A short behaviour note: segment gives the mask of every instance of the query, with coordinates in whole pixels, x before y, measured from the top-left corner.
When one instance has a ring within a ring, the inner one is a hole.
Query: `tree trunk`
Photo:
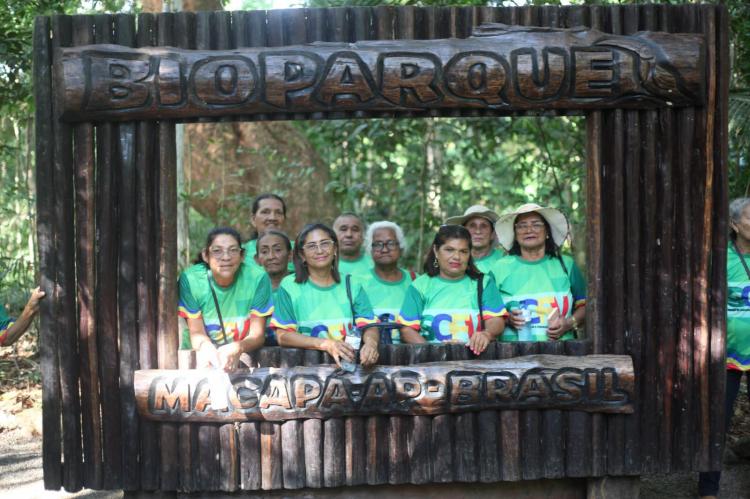
[[[328,169],[304,135],[290,122],[238,123],[205,123],[184,125],[183,140],[183,155],[184,181],[179,190],[184,192],[188,205],[216,225],[231,225],[239,229],[244,237],[249,237],[252,232],[250,221],[252,201],[261,192],[275,192],[287,199],[288,209],[286,229],[292,239],[304,223],[314,220],[328,220],[336,213],[334,207],[325,201],[325,187],[329,180]],[[192,11],[210,11],[223,10],[220,0],[183,0],[172,3],[173,10]],[[142,0],[143,12],[163,12],[164,0]]]

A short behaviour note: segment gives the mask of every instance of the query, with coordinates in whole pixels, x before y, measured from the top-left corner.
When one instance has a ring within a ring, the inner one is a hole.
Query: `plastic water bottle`
[[[361,344],[361,332],[358,327],[354,327],[345,337],[345,342],[353,348],[355,352],[355,358],[353,362],[343,361],[341,363],[342,369],[348,372],[353,372],[355,371],[358,359],[357,358]]]
[[[530,324],[532,316],[532,311],[528,308],[523,307],[521,310],[524,321],[524,326],[518,329],[518,337],[519,341],[531,341],[533,336],[532,329]]]

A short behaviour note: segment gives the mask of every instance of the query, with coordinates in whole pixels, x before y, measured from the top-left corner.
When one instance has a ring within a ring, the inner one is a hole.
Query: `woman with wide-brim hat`
[[[585,318],[585,306],[586,286],[581,272],[571,257],[561,254],[560,248],[569,234],[569,225],[566,217],[560,210],[528,202],[509,213],[501,215],[495,225],[499,243],[508,251],[508,255],[496,263],[491,269],[506,307],[510,312],[508,325],[502,336],[502,341],[541,341],[574,339],[578,328]]]

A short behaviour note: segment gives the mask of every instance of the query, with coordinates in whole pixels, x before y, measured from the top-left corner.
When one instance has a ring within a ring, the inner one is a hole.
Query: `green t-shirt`
[[[736,251],[730,242],[727,255],[727,338],[726,342],[727,358],[727,369],[746,371],[750,370],[750,280],[742,263],[740,255]],[[750,256],[745,255],[745,262],[750,266]]]
[[[491,252],[487,255],[481,258],[474,259],[475,264],[482,273],[489,274],[491,270],[492,265],[498,261],[503,258],[504,254],[501,250],[497,248],[493,248]]]
[[[586,294],[586,286],[582,274],[571,257],[563,254],[563,260],[567,269],[568,275],[556,257],[546,256],[537,261],[526,261],[516,255],[507,255],[493,265],[491,270],[494,276],[503,300],[508,310],[521,309],[529,309],[531,313],[530,329],[522,338],[514,328],[507,327],[502,336],[502,341],[548,341],[546,330],[548,317],[556,307],[563,318],[571,316],[575,309],[585,304]],[[569,331],[560,338],[563,340],[574,339],[574,331]]]
[[[412,274],[408,271],[401,268],[402,278],[399,282],[391,282],[381,279],[372,268],[367,275],[360,276],[363,281],[364,287],[373,309],[375,316],[381,319],[387,315],[386,320],[389,322],[394,322],[403,303],[406,292],[412,281]],[[400,343],[400,334],[399,330],[395,329],[391,331],[392,344],[396,344]]]
[[[363,252],[363,254],[357,259],[353,261],[348,261],[339,257],[339,272],[343,281],[344,276],[348,274],[359,276],[368,275],[370,270],[374,268],[374,263],[370,255]]]
[[[6,340],[8,330],[14,322],[14,320],[8,316],[4,306],[0,305],[0,346],[3,346]]]
[[[255,269],[243,263],[239,267],[233,284],[225,288],[216,284],[207,265],[200,263],[192,266],[184,270],[179,279],[179,315],[186,319],[202,319],[207,333],[214,343],[220,344],[239,341],[245,338],[249,332],[250,320],[252,316],[265,317],[270,316],[273,311],[270,279],[262,269]],[[226,341],[221,330],[221,325],[209,285],[209,278],[216,294],[227,336]],[[182,348],[190,349],[189,332],[186,339],[183,333]]]
[[[294,331],[308,336],[340,340],[344,339],[348,331],[352,330],[352,313],[346,290],[345,280],[342,276],[341,282],[322,288],[308,279],[305,283],[296,283],[294,274],[284,278],[279,287],[271,324],[274,329],[284,329]],[[356,327],[363,328],[376,322],[369,299],[360,279],[352,276],[351,285]]]
[[[431,277],[425,274],[417,278],[410,286],[407,291],[397,319],[399,323],[417,330],[429,342],[437,343],[449,341],[467,342],[477,329],[479,310],[478,303],[477,282],[467,276],[459,280],[450,280],[439,277]],[[483,316],[484,320],[507,315],[503,303],[492,276],[486,274],[483,279]]]
[[[257,250],[257,239],[253,239],[246,242],[241,246],[245,251],[244,263],[258,269],[264,270],[263,267],[256,262],[255,257]],[[289,272],[294,272],[294,266],[292,260],[292,253],[290,253],[289,260],[287,268],[288,268]],[[292,241],[291,243],[293,251],[294,246],[294,242]]]

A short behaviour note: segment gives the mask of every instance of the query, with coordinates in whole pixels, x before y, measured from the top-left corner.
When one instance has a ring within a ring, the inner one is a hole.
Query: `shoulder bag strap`
[[[750,269],[747,264],[745,260],[744,256],[739,250],[737,246],[735,241],[731,241],[734,249],[739,256],[742,264],[744,268],[749,279],[750,279]]]
[[[345,279],[346,290],[347,296],[349,302],[352,318],[352,327],[356,327],[355,311],[353,301],[351,286],[351,274],[346,274]]]
[[[477,293],[479,313],[478,322],[479,326],[479,330],[481,331],[485,330],[485,322],[483,316],[483,302],[482,304],[483,296],[483,280],[484,274],[480,274],[478,280]]]
[[[210,277],[207,272],[207,278],[209,286],[213,299],[213,300],[218,316],[222,333],[223,342],[222,345],[224,345],[228,343],[225,329],[221,312],[218,300],[213,286]],[[215,345],[218,343],[216,342],[207,331],[207,335],[212,343]]]
[[[565,274],[568,278],[570,286],[570,293],[572,297],[573,300],[575,300],[575,296],[573,292],[572,283],[568,269],[563,260],[562,254],[558,254],[557,257],[563,270]],[[573,305],[572,303],[571,306]]]

